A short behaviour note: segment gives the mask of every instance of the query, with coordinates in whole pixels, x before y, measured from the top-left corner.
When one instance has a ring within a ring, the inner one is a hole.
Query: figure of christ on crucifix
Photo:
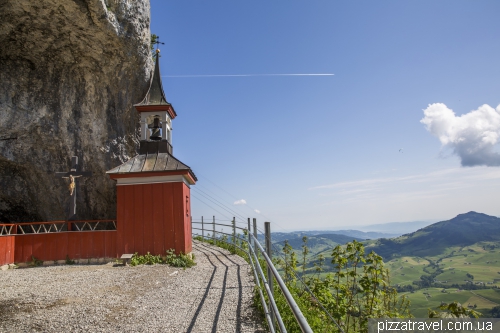
[[[92,175],[92,172],[77,172],[78,162],[78,157],[73,155],[72,160],[72,164],[70,172],[56,172],[56,176],[60,178],[69,179],[69,187],[68,185],[70,200],[68,210],[68,221],[74,218],[76,214],[76,184],[75,179],[82,177],[87,177]]]
[[[83,175],[73,176],[74,175],[69,175],[69,177],[61,177],[64,178],[68,178],[70,179],[69,188],[70,192],[70,196],[72,196],[75,188],[76,187],[75,178],[83,177],[81,176]]]

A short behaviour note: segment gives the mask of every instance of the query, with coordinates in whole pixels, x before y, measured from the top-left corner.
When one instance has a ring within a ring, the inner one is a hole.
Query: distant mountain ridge
[[[308,238],[307,245],[310,247],[314,247],[323,240],[329,240],[337,244],[344,244],[350,242],[354,240],[359,241],[364,241],[361,239],[344,235],[336,234],[320,234],[315,236],[307,236]],[[297,237],[299,238],[294,238],[280,241],[276,243],[284,246],[286,240],[292,247],[297,249],[301,247],[303,243],[303,237]]]
[[[352,230],[335,230],[333,231],[329,231],[329,233],[344,235],[352,237],[354,237],[365,240],[368,239],[389,238],[400,236],[400,234],[396,233],[387,233],[370,231]]]
[[[389,233],[373,232],[366,232],[358,230],[313,230],[309,231],[304,231],[282,232],[272,232],[272,242],[279,242],[284,240],[288,240],[296,238],[301,238],[304,236],[312,237],[310,236],[329,235],[341,235],[348,236],[354,239],[358,240],[362,240],[382,238],[390,238],[400,236],[400,234]],[[258,236],[262,237],[263,240],[263,236]]]
[[[359,227],[358,230],[369,232],[374,232],[395,234],[398,236],[412,232],[425,227],[434,223],[438,221],[413,221],[411,222],[393,222],[380,224],[376,224],[365,226]]]
[[[452,219],[435,223],[411,233],[392,239],[380,239],[372,245],[368,246],[367,250],[372,250],[386,259],[390,259],[394,254],[403,255],[426,256],[440,254],[447,248],[453,246],[468,246],[483,241],[500,241],[500,218],[472,211],[467,213],[458,215]]]
[[[380,224],[366,225],[359,225],[343,226],[338,229],[333,228],[310,230],[305,231],[301,230],[286,232],[273,232],[273,241],[280,241],[286,238],[293,238],[292,235],[296,237],[309,236],[313,236],[321,234],[339,234],[364,239],[391,238],[400,236],[404,234],[410,233],[434,223],[431,221],[413,221],[409,222],[392,222]]]

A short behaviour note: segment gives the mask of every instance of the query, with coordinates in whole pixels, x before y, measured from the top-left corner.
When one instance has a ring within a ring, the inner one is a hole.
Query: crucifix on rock
[[[68,212],[68,221],[74,218],[76,214],[76,184],[75,179],[82,177],[87,177],[92,175],[92,172],[77,172],[78,162],[78,157],[73,155],[72,160],[72,164],[71,168],[69,172],[56,172],[56,177],[62,178],[69,179],[68,190],[70,198]]]

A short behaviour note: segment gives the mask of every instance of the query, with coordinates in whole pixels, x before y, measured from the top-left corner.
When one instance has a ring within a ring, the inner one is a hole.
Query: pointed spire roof
[[[167,100],[164,93],[162,85],[160,70],[159,60],[160,54],[160,50],[157,48],[156,53],[155,66],[153,76],[151,80],[150,86],[143,100],[139,103],[134,105],[139,112],[146,111],[168,111],[172,119],[176,117],[176,113],[172,106]]]

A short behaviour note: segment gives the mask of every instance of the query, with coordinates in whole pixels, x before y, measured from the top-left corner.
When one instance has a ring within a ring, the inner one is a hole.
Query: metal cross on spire
[[[155,45],[156,45],[156,48],[157,50],[159,45],[163,45],[165,44],[164,42],[160,42],[160,36],[156,35],[153,36],[156,36],[153,41],[152,44]]]
[[[68,220],[71,220],[76,214],[76,184],[75,179],[82,177],[87,177],[92,175],[92,172],[77,172],[78,162],[78,157],[73,155],[72,159],[71,168],[69,172],[56,172],[56,177],[61,178],[69,178],[69,183],[68,187],[70,199],[68,210]]]

